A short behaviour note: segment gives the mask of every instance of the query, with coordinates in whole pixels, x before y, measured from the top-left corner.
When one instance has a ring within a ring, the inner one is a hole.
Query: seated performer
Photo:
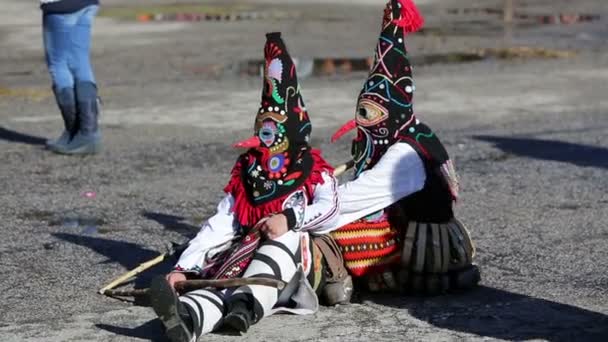
[[[224,190],[226,195],[217,208],[217,213],[206,222],[181,256],[170,275],[153,279],[149,292],[151,304],[163,324],[171,341],[195,341],[202,335],[224,326],[244,332],[252,324],[264,317],[280,311],[302,314],[315,313],[319,304],[317,294],[325,281],[325,265],[320,252],[311,235],[335,224],[339,210],[337,186],[332,167],[308,144],[312,126],[301,96],[294,64],[288,53],[279,33],[267,34],[265,49],[265,73],[261,103],[255,119],[254,136],[235,145],[249,150],[240,155],[232,171],[230,181]],[[176,295],[174,288],[176,282],[194,278],[223,279],[236,277],[261,277],[281,280],[287,284],[283,291],[269,286],[249,285],[221,290],[206,288]]]
[[[340,186],[341,215],[332,235],[342,250],[347,268],[356,281],[355,286],[362,286],[372,291],[389,290],[421,294],[438,294],[448,290],[472,287],[478,283],[480,277],[478,267],[472,264],[474,248],[468,232],[462,223],[454,218],[453,203],[458,197],[458,180],[449,156],[435,133],[414,116],[412,101],[415,88],[404,42],[406,33],[414,32],[422,26],[423,19],[411,0],[390,0],[384,11],[382,29],[376,49],[374,64],[359,96],[355,118],[346,124],[332,137],[333,142],[351,129],[357,128],[357,135],[351,145],[356,179]]]

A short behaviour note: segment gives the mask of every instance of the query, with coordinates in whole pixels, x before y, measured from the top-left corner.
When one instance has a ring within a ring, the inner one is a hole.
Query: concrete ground
[[[0,289],[0,341],[164,341],[162,329],[149,308],[104,297],[95,292],[109,280],[164,251],[168,241],[184,242],[197,232],[196,225],[213,212],[237,153],[229,145],[249,135],[260,94],[260,77],[240,75],[233,67],[246,59],[262,59],[263,32],[281,30],[293,55],[299,58],[364,58],[372,55],[383,1],[291,1],[230,1],[222,6],[244,5],[261,12],[270,9],[299,14],[294,18],[228,22],[138,22],[99,17],[95,25],[93,59],[104,104],[101,120],[105,151],[94,157],[55,156],[44,149],[44,139],[60,133],[61,123],[51,95],[40,39],[40,15],[34,1],[0,0]],[[312,316],[275,316],[264,320],[241,338],[220,333],[206,336],[207,341],[352,341],[387,340],[477,341],[494,340],[601,341],[608,340],[608,109],[608,9],[605,1],[527,0],[518,10],[535,15],[577,13],[600,15],[598,21],[566,25],[518,25],[504,28],[496,16],[486,14],[450,15],[448,8],[464,6],[464,1],[420,1],[428,29],[409,38],[409,53],[422,62],[416,69],[416,113],[437,131],[454,159],[462,179],[463,194],[456,208],[458,217],[468,225],[479,250],[477,260],[483,272],[482,286],[470,292],[431,298],[361,296],[356,304],[324,309]],[[300,80],[314,126],[313,144],[322,148],[328,160],[337,164],[348,158],[348,138],[334,145],[328,144],[330,134],[353,115],[354,103],[366,73],[355,72]],[[486,48],[503,48],[519,46],[574,51],[577,55],[566,58],[489,58],[467,63],[424,64],[427,57]],[[134,280],[137,287],[145,286],[150,277],[168,270],[168,263]],[[500,0],[466,2],[466,6],[500,8]],[[107,9],[123,1],[102,1]],[[149,4],[138,0],[129,5]]]

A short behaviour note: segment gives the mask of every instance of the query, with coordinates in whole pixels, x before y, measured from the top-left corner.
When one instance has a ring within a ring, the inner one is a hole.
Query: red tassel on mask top
[[[413,0],[398,0],[401,5],[401,18],[393,22],[398,26],[403,28],[406,33],[412,33],[417,31],[422,27],[424,23],[424,19],[414,3]]]

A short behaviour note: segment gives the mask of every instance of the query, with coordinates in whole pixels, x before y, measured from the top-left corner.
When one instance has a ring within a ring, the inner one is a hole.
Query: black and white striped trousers
[[[233,299],[244,298],[253,302],[254,313],[257,318],[261,318],[270,315],[277,304],[282,305],[288,303],[278,303],[279,297],[283,298],[282,291],[289,291],[289,286],[281,291],[273,287],[258,285],[248,285],[233,289],[228,289],[221,291],[202,289],[189,292],[179,298],[181,302],[185,304],[193,319],[195,333],[197,337],[215,330],[221,325],[222,319],[226,313],[226,303]],[[293,280],[300,265],[310,283],[314,283],[314,274],[312,265],[313,261],[312,254],[312,241],[306,232],[289,231],[277,239],[264,241],[256,252],[243,277],[261,277],[279,279],[287,283]]]

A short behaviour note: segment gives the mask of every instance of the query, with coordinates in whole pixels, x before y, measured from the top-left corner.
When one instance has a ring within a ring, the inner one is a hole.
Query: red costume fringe
[[[424,19],[423,17],[412,0],[399,0],[401,7],[401,19],[394,21],[396,25],[403,28],[406,33],[412,33],[417,31],[422,27],[424,23]]]
[[[248,227],[252,227],[263,218],[271,214],[283,211],[282,204],[291,194],[285,195],[265,203],[256,205],[250,202],[242,177],[242,166],[240,161],[235,164],[231,174],[231,178],[228,184],[224,189],[225,193],[230,193],[233,197],[235,201],[233,211],[239,223],[243,226]],[[307,198],[312,199],[316,184],[323,184],[322,171],[333,172],[333,167],[326,162],[321,155],[320,150],[315,149],[311,149],[311,153],[313,160],[313,165],[310,174],[300,188],[306,189]]]

